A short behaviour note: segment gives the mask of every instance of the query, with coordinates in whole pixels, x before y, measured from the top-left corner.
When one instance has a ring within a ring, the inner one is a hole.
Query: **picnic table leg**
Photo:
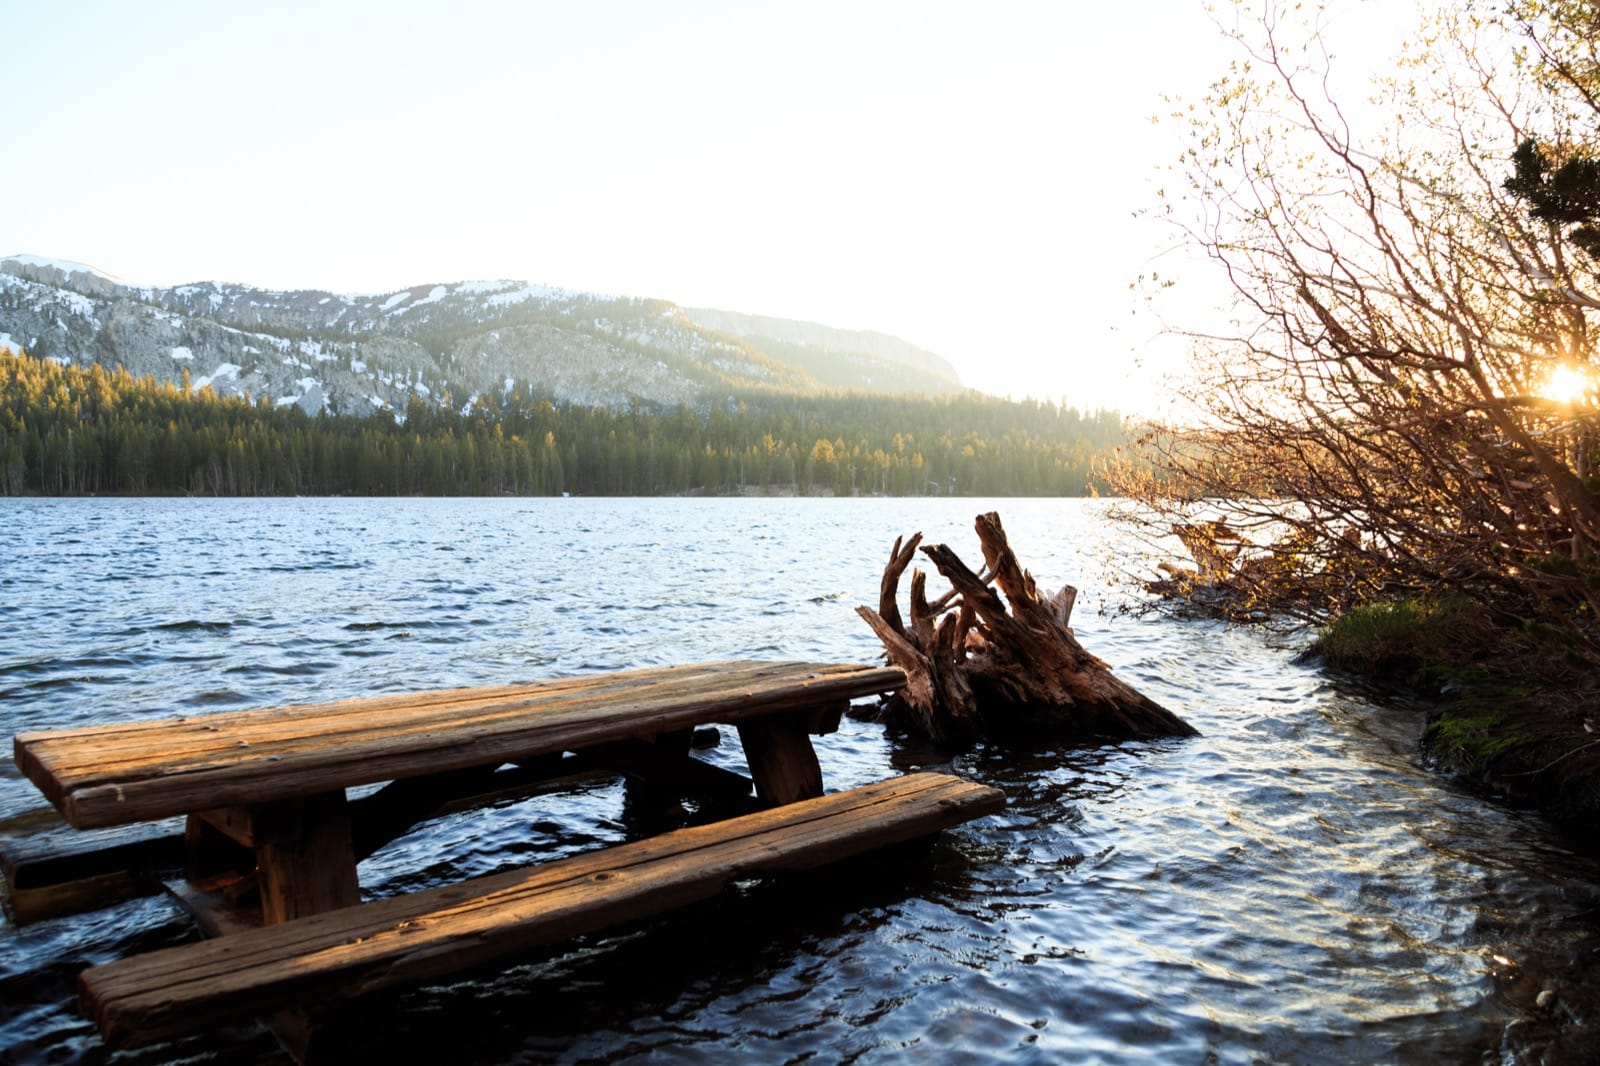
[[[269,803],[209,809],[191,816],[185,835],[189,846],[186,888],[176,890],[212,936],[256,923],[256,917],[236,911],[247,889],[253,886],[259,895],[259,923],[268,925],[360,902],[350,812],[343,789],[330,792]]]
[[[758,796],[765,804],[780,805],[823,795],[823,786],[820,767],[809,737],[813,717],[808,711],[747,720],[738,724],[738,730]]]
[[[343,789],[302,798],[254,806],[251,811],[254,827],[263,921],[270,925],[294,918],[356,904],[360,901],[348,805]]]

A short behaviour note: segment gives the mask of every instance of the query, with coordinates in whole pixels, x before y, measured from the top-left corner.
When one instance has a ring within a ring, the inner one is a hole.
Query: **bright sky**
[[[0,252],[79,260],[139,285],[228,280],[268,287],[378,293],[422,283],[501,277],[889,332],[950,358],[967,383],[991,392],[1140,410],[1176,351],[1128,289],[1174,234],[1135,212],[1153,205],[1159,166],[1177,155],[1177,131],[1150,123],[1164,91],[1198,96],[1229,55],[1197,0],[1144,0],[1140,3],[710,2],[181,2],[102,3],[2,0],[6,91],[0,110]]]

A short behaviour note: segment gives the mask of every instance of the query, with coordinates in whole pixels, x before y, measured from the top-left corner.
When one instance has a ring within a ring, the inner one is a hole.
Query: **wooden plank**
[[[52,759],[51,771],[66,780],[69,792],[88,790],[98,779],[110,786],[111,799],[127,800],[127,789],[142,777],[174,775],[247,765],[271,774],[279,762],[342,756],[359,745],[374,745],[378,751],[418,750],[433,753],[444,747],[467,746],[482,749],[482,742],[509,729],[535,727],[546,740],[539,750],[556,750],[564,739],[569,748],[621,736],[645,737],[672,725],[651,720],[652,712],[700,710],[694,717],[714,716],[717,699],[734,704],[728,716],[766,712],[766,704],[783,695],[768,678],[754,695],[740,677],[716,678],[717,687],[707,688],[703,678],[686,677],[669,686],[657,685],[639,693],[591,692],[582,701],[546,695],[468,709],[447,702],[442,719],[439,706],[423,701],[376,719],[352,710],[330,719],[323,706],[299,709],[305,713],[271,723],[254,722],[246,729],[232,725],[232,715],[213,716],[203,737],[193,737],[189,723],[177,724],[162,738],[138,730],[133,749],[75,738],[39,755]],[[560,737],[562,727],[577,727],[577,736]]]
[[[112,1044],[131,1046],[288,1007],[443,976],[577,935],[647,918],[712,896],[737,879],[822,865],[931,833],[1003,807],[1000,791],[939,774],[922,773],[614,847],[525,870],[517,870],[96,966],[80,975],[80,1004]]]
[[[190,762],[208,753],[226,762],[272,755],[250,750],[253,741],[283,745],[286,739],[319,746],[347,743],[377,729],[394,736],[398,722],[424,729],[441,721],[456,727],[480,712],[526,711],[535,703],[548,712],[575,702],[616,701],[630,694],[650,693],[664,686],[689,695],[709,678],[737,683],[753,664],[735,662],[560,679],[529,686],[506,686],[390,696],[293,707],[266,708],[197,717],[126,723],[18,736],[18,763],[26,769],[33,762],[68,781],[103,768],[112,773],[121,765],[136,767],[152,759],[165,760],[175,747]]]
[[[357,785],[581,749],[611,740],[641,739],[707,722],[732,722],[894,690],[904,683],[899,670],[844,664],[734,662],[634,671],[531,685],[351,701],[17,736],[14,745],[18,765],[76,827],[123,824],[204,807],[245,805]]]
[[[281,742],[291,724],[294,737],[318,744],[347,742],[374,728],[393,730],[398,724],[425,727],[526,709],[525,704],[537,703],[548,711],[569,705],[592,715],[594,705],[688,697],[742,689],[744,699],[759,701],[765,692],[797,680],[824,681],[883,672],[881,668],[833,664],[729,661],[559,679],[527,685],[452,690],[339,701],[329,703],[228,712],[220,714],[77,728],[19,737],[25,744],[41,736],[66,747],[67,754],[52,752],[47,757],[63,776],[116,761],[120,756],[140,760],[164,746],[178,745],[186,754],[207,752],[231,759],[259,754],[247,751],[255,741]]]
[[[172,871],[181,866],[183,858],[181,839],[170,822],[166,824],[80,832],[60,826],[61,833],[71,833],[70,839],[51,833],[38,837],[0,840],[0,872],[10,887],[29,889],[50,887],[89,877],[139,870]]]
[[[0,840],[0,873],[6,878],[6,917],[18,925],[91,910],[128,899],[174,889],[170,877],[185,869],[201,882],[228,871],[232,885],[254,868],[254,853],[233,845],[211,822],[200,819],[189,841],[183,827],[167,823],[80,831],[61,826],[72,837],[58,840],[51,836]],[[579,781],[616,773],[616,767],[570,757],[553,756],[528,765],[476,770],[394,782],[375,793],[351,801],[352,836],[358,862],[431,816],[570,787]],[[697,760],[684,774],[683,788],[693,793],[749,795],[751,781]]]
[[[163,883],[160,872],[147,870],[114,870],[32,888],[8,885],[4,897],[4,912],[10,923],[18,926],[106,907],[122,901],[155,894],[160,891]]]

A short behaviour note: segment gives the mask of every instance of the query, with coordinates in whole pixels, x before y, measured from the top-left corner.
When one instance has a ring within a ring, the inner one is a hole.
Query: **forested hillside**
[[[1090,493],[1097,462],[1124,440],[1120,416],[1031,401],[1013,402],[970,392],[929,398],[854,392],[799,395],[757,390],[711,405],[577,405],[515,389],[461,406],[413,398],[403,413],[381,411],[369,416],[308,414],[301,408],[189,387],[99,366],[67,366],[21,353],[0,353],[0,495],[96,493],[250,495],[330,494],[535,495],[559,493],[629,495],[708,493],[1079,495]]]

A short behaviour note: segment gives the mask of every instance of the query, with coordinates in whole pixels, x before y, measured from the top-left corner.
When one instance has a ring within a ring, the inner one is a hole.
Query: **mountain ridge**
[[[507,279],[423,284],[377,294],[341,294],[313,289],[275,291],[237,283],[203,281],[168,287],[132,285],[89,265],[32,255],[0,257],[0,347],[19,348],[64,364],[122,366],[131,372],[273,403],[361,415],[387,410],[402,416],[412,401],[455,404],[493,392],[549,396],[554,402],[619,407],[633,404],[706,406],[754,389],[805,394],[848,389],[896,394],[965,391],[949,362],[894,337],[736,312],[693,311],[664,300],[602,295]]]
[[[682,308],[685,315],[702,326],[742,338],[777,354],[787,354],[823,382],[840,372],[839,357],[854,357],[857,366],[864,356],[873,360],[875,369],[894,381],[894,371],[909,370],[920,376],[932,375],[959,384],[959,374],[945,358],[881,331],[841,329],[812,322],[750,313],[702,308]]]

